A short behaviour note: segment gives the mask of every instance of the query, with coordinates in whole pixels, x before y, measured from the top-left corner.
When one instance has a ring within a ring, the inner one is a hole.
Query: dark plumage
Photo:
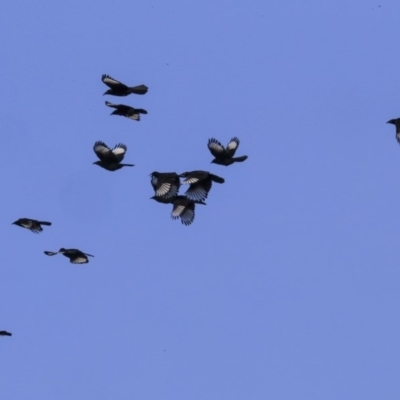
[[[171,214],[171,219],[176,219],[181,218],[181,223],[187,226],[193,223],[195,216],[195,203],[199,204],[206,205],[206,203],[202,201],[197,201],[192,200],[185,196],[176,196],[172,198],[166,199],[162,197],[154,196],[150,198],[162,203],[167,204],[173,204],[173,208]]]
[[[12,336],[12,334],[6,331],[0,331],[0,336]]]
[[[222,178],[206,171],[193,171],[180,174],[180,177],[185,178],[182,183],[191,185],[185,194],[189,199],[198,201],[206,199],[210,190],[212,186],[212,182],[223,183],[226,181]]]
[[[399,144],[400,144],[400,118],[396,118],[398,119],[392,119],[386,122],[395,125],[396,129],[396,138]]]
[[[113,78],[108,75],[104,74],[102,78],[103,83],[107,85],[111,89],[109,89],[103,94],[118,96],[126,96],[132,93],[135,94],[143,95],[147,93],[148,89],[147,85],[140,85],[132,87],[129,87]]]
[[[113,111],[110,115],[116,115],[123,116],[130,119],[137,121],[140,121],[140,114],[147,114],[147,111],[143,109],[137,109],[126,105],[120,104],[114,104],[107,101],[104,103],[109,107],[117,109]]]
[[[234,136],[225,148],[219,141],[213,138],[209,139],[208,143],[208,147],[210,151],[215,158],[210,162],[220,165],[228,166],[236,162],[242,162],[246,160],[248,156],[233,157],[238,147],[240,142],[238,138]]]
[[[135,166],[132,164],[121,164],[121,163],[127,150],[127,146],[121,143],[116,145],[112,151],[103,141],[97,141],[94,145],[93,149],[96,154],[100,160],[93,163],[109,171],[115,171],[120,169],[125,166]]]
[[[177,195],[180,185],[180,181],[179,176],[176,172],[166,173],[155,172],[150,173],[151,179],[151,183],[155,192],[155,196],[160,197],[167,199],[173,198]]]
[[[52,256],[57,254],[60,253],[69,258],[71,263],[76,264],[81,264],[88,263],[89,261],[87,256],[94,257],[94,256],[83,252],[77,249],[69,249],[61,248],[58,252],[44,251],[45,255]]]
[[[30,230],[34,233],[38,233],[43,231],[43,229],[41,225],[51,226],[51,222],[41,221],[25,218],[21,218],[16,221],[11,223],[16,225]]]

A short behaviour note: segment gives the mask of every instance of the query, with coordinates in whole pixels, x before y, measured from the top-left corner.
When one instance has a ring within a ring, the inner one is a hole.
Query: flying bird
[[[180,218],[183,225],[187,226],[193,223],[195,216],[195,203],[199,204],[206,205],[206,203],[202,201],[192,200],[185,196],[176,196],[172,198],[166,199],[162,197],[154,196],[150,198],[153,199],[160,203],[169,204],[169,203],[173,205],[173,208],[171,214],[171,219],[176,219]]]
[[[399,144],[400,144],[400,118],[396,118],[398,119],[392,119],[386,122],[395,125],[396,129],[396,138]]]
[[[115,171],[120,169],[125,166],[134,166],[134,164],[123,164],[121,163],[127,150],[127,146],[121,143],[116,145],[113,149],[110,149],[104,142],[100,141],[96,141],[93,148],[94,151],[100,160],[93,163],[109,171]]]
[[[114,104],[110,102],[106,101],[105,100],[105,104],[109,107],[114,108],[116,109],[109,115],[116,115],[123,116],[130,119],[137,121],[140,121],[140,114],[147,114],[147,111],[143,109],[137,109],[126,105],[120,104]]]
[[[45,254],[49,256],[53,256],[59,253],[60,253],[69,258],[70,259],[70,263],[77,264],[84,264],[89,262],[88,257],[88,256],[93,257],[95,257],[94,256],[83,252],[77,249],[69,249],[61,248],[58,252],[44,251]]]
[[[12,336],[12,334],[6,331],[0,331],[0,336]]]
[[[23,218],[21,218],[12,223],[23,228],[29,229],[30,230],[34,233],[38,233],[43,231],[43,229],[41,225],[51,226],[51,222],[42,221],[38,221],[33,219]]]
[[[140,85],[132,87],[129,87],[106,74],[102,74],[102,79],[103,83],[107,85],[111,89],[109,89],[103,94],[118,96],[126,96],[132,93],[134,94],[143,95],[147,93],[148,89],[147,85]]]
[[[168,173],[162,173],[154,171],[150,174],[151,178],[151,183],[155,192],[155,196],[164,198],[165,199],[170,199],[175,197],[178,193],[180,185],[180,180],[178,174],[174,172]]]
[[[239,146],[240,142],[237,137],[233,137],[230,141],[226,147],[225,147],[217,140],[213,138],[209,139],[208,143],[208,147],[211,153],[215,158],[210,162],[220,165],[228,166],[236,162],[243,162],[249,157],[247,156],[234,157],[236,151]]]
[[[202,201],[206,199],[210,190],[212,186],[212,182],[220,183],[221,184],[225,182],[223,178],[205,171],[193,171],[189,172],[185,172],[179,175],[180,177],[185,178],[181,184],[188,184],[190,185],[189,189],[184,193],[189,199],[193,200]]]

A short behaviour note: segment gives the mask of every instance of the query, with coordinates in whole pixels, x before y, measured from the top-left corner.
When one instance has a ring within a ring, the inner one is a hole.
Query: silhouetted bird
[[[155,196],[160,197],[167,199],[173,198],[177,195],[180,186],[180,182],[179,175],[173,172],[169,173],[161,173],[155,171],[150,174],[151,178],[151,183],[155,192]]]
[[[181,223],[187,226],[191,224],[194,220],[195,216],[195,203],[199,204],[206,205],[206,203],[202,201],[192,200],[185,196],[176,196],[172,198],[166,199],[162,197],[154,196],[150,198],[162,203],[167,204],[173,204],[173,208],[171,214],[171,219],[176,219],[181,218]]]
[[[96,154],[100,160],[93,163],[109,171],[115,171],[120,169],[125,166],[134,166],[134,164],[121,164],[127,149],[126,145],[122,144],[118,144],[111,150],[105,143],[101,141],[96,141],[93,149]]]
[[[140,114],[147,114],[147,111],[143,109],[137,109],[126,105],[120,104],[114,104],[107,101],[104,103],[109,107],[117,109],[113,111],[110,115],[116,115],[123,116],[136,121],[140,121]]]
[[[129,87],[106,74],[102,74],[102,79],[103,83],[107,85],[111,89],[109,89],[103,94],[118,96],[126,96],[132,93],[135,94],[143,95],[147,93],[148,89],[147,85],[140,85],[132,87]]]
[[[400,118],[396,118],[398,119],[392,119],[387,122],[388,123],[395,125],[396,129],[396,138],[400,145]]]
[[[12,336],[12,334],[6,331],[0,331],[0,336]]]
[[[225,149],[219,141],[213,138],[209,139],[208,143],[208,147],[210,151],[215,158],[210,162],[220,165],[228,166],[236,162],[242,162],[246,160],[248,156],[233,157],[240,143],[239,138],[235,137],[231,139]]]
[[[44,251],[45,255],[52,256],[57,254],[60,253],[69,258],[71,263],[76,264],[81,264],[88,263],[89,261],[87,256],[94,257],[94,256],[83,252],[77,249],[67,249],[61,248],[58,252]]]
[[[35,233],[43,232],[43,228],[40,226],[42,225],[51,226],[51,222],[32,220],[34,219],[23,218],[21,218],[16,221],[11,223],[16,225],[30,230]]]
[[[206,171],[192,171],[190,172],[185,172],[179,175],[180,177],[185,178],[182,184],[189,184],[190,186],[185,194],[189,199],[198,201],[206,199],[210,190],[212,186],[212,182],[223,183],[226,181],[222,178]]]

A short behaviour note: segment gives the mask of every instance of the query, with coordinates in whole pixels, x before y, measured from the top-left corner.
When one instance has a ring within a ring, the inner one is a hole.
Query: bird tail
[[[215,182],[220,183],[221,183],[221,184],[225,182],[224,178],[218,176],[213,174],[210,174],[211,179]]]
[[[52,224],[51,222],[41,221],[39,221],[39,224],[49,226],[53,225]]]
[[[132,164],[119,164],[122,166],[127,166],[132,167],[136,165]]]
[[[241,162],[245,161],[248,157],[249,156],[242,156],[238,157],[232,158],[232,160],[237,162]]]
[[[114,104],[108,101],[105,101],[105,105],[109,107],[116,108],[116,104]]]
[[[130,92],[135,94],[142,95],[146,94],[148,90],[148,87],[145,85],[139,85],[130,88]]]
[[[87,256],[93,257],[95,256],[87,253],[83,253]]]
[[[57,254],[58,254],[58,252],[46,251],[44,251],[45,254],[49,256],[53,256]]]

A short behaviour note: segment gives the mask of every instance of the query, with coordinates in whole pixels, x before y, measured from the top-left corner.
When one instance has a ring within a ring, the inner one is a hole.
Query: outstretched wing
[[[191,184],[189,188],[185,193],[185,196],[194,201],[204,201],[207,197],[212,185],[212,183],[211,179],[207,179],[196,183]]]
[[[94,145],[93,149],[96,154],[101,161],[110,160],[110,154],[113,158],[111,150],[104,142],[100,141],[96,141]]]
[[[210,138],[208,142],[208,147],[212,155],[216,158],[218,158],[225,155],[226,153],[226,151],[222,145],[219,141],[213,138]]]
[[[239,146],[240,142],[238,138],[234,136],[228,144],[226,150],[230,157],[233,157],[236,151]]]
[[[122,161],[127,150],[127,146],[121,143],[118,143],[114,148],[111,153],[112,153],[116,161],[120,162]]]
[[[189,199],[178,199],[174,201],[173,205],[173,209],[171,215],[171,219],[176,219],[180,217],[181,219],[182,224],[186,225],[186,226],[191,224],[194,220],[195,214],[194,210],[195,206],[193,202],[189,201],[187,200]]]
[[[122,83],[111,77],[109,75],[103,74],[102,76],[102,80],[104,84],[105,84],[109,87],[114,90],[115,89],[121,90],[122,89],[128,89],[128,87]]]

